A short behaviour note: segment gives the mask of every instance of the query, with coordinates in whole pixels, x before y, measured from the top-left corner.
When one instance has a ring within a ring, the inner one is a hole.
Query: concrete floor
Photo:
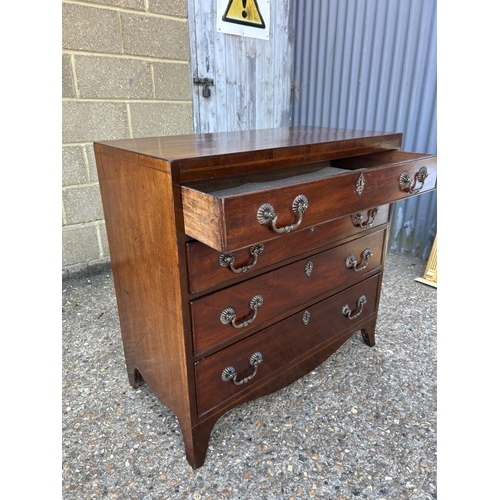
[[[322,365],[299,381],[271,395],[233,409],[218,421],[212,433],[205,465],[194,472],[185,459],[183,442],[176,416],[158,401],[145,383],[135,390],[130,387],[126,374],[111,272],[63,281],[63,407],[63,498],[68,499],[277,499],[437,499],[436,470],[437,389],[436,385],[437,289],[414,280],[423,275],[426,262],[399,254],[388,254],[383,283],[375,348],[366,347],[359,331]]]

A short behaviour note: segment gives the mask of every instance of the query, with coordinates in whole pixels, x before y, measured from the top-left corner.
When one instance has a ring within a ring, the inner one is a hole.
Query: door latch
[[[195,77],[197,78],[193,78],[193,83],[198,85],[202,85],[203,87],[202,92],[202,96],[206,98],[210,97],[211,95],[211,91],[208,86],[214,86],[214,80],[209,78],[201,78]]]

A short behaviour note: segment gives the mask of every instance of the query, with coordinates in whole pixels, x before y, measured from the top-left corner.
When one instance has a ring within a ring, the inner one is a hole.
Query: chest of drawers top
[[[379,151],[401,149],[402,133],[391,133],[337,129],[318,127],[300,126],[244,131],[223,132],[104,141],[95,143],[97,151],[104,151],[108,147],[115,148],[114,154],[130,160],[140,157],[144,165],[169,171],[181,184],[202,179],[210,179],[285,167],[318,161],[372,153]]]

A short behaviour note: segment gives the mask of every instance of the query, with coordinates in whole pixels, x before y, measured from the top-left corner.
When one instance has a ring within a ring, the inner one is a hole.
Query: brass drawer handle
[[[308,200],[306,196],[301,194],[295,198],[292,204],[292,209],[295,215],[299,217],[297,221],[293,224],[279,228],[276,227],[276,223],[278,217],[272,205],[268,203],[263,204],[257,211],[257,219],[260,225],[267,225],[271,224],[274,231],[279,234],[285,233],[289,233],[299,227],[302,221],[302,217],[308,207]]]
[[[367,303],[367,299],[365,295],[362,295],[358,300],[357,304],[358,312],[352,316],[352,312],[348,305],[349,304],[344,305],[342,309],[342,314],[347,317],[348,317],[349,320],[353,320],[360,316],[361,312],[362,314],[363,306]]]
[[[234,307],[228,307],[223,310],[220,316],[220,320],[222,324],[227,324],[231,323],[233,327],[238,328],[246,327],[247,326],[254,321],[257,316],[258,309],[262,307],[263,303],[263,295],[257,294],[251,299],[250,304],[250,309],[253,310],[253,315],[249,318],[245,320],[240,323],[236,323],[236,315]]]
[[[409,173],[406,171],[403,172],[400,177],[400,187],[405,190],[411,195],[419,193],[424,186],[425,181],[428,176],[427,168],[424,166],[420,168],[417,174],[415,174],[415,183],[413,188],[411,187],[412,181]],[[422,184],[419,189],[414,189],[418,181]]]
[[[222,379],[225,383],[232,380],[235,385],[240,385],[246,383],[253,378],[257,374],[258,366],[263,362],[263,358],[262,353],[257,351],[250,357],[249,361],[250,365],[254,368],[253,372],[248,376],[238,381],[237,376],[236,370],[234,366],[229,366],[225,368],[222,372]]]
[[[362,228],[368,228],[372,226],[378,213],[378,208],[376,207],[371,209],[367,211],[368,218],[365,223],[364,219],[363,221],[363,216],[359,213],[357,213],[351,216],[352,221],[355,226],[358,226]]]
[[[222,267],[230,267],[231,271],[235,273],[243,273],[251,269],[257,264],[258,258],[264,251],[264,244],[261,243],[251,247],[249,251],[252,257],[253,257],[253,261],[249,264],[244,265],[239,268],[234,267],[235,258],[234,253],[220,254],[219,258],[219,262]]]
[[[347,268],[352,268],[356,272],[364,270],[368,265],[368,261],[373,255],[372,251],[368,248],[361,253],[362,260],[358,268],[358,263],[355,258],[353,254],[349,255],[346,260],[346,264]]]

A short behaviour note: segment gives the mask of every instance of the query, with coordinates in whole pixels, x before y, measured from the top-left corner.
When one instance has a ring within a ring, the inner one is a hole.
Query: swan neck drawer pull
[[[251,256],[253,257],[253,261],[249,264],[244,265],[238,268],[234,268],[235,257],[234,253],[222,254],[219,255],[219,262],[222,267],[228,267],[235,273],[243,273],[253,268],[257,264],[258,258],[263,253],[264,249],[264,244],[261,243],[251,247],[249,251]]]
[[[222,380],[225,382],[231,381],[236,385],[241,385],[245,383],[254,378],[257,373],[258,367],[263,361],[262,353],[257,351],[251,356],[249,360],[250,366],[253,366],[253,372],[248,376],[240,380],[237,380],[237,374],[236,370],[234,366],[229,366],[225,368],[222,372]]]
[[[401,174],[399,182],[402,189],[406,191],[411,195],[419,193],[424,186],[425,181],[428,176],[427,168],[424,166],[420,168],[417,174],[415,174],[415,183],[412,188],[412,180],[410,175],[406,170]],[[415,189],[418,182],[422,184],[419,188]]]
[[[295,198],[292,204],[292,209],[294,213],[298,218],[297,222],[290,225],[279,228],[275,225],[278,217],[272,205],[268,203],[261,205],[257,212],[257,219],[260,225],[267,225],[271,224],[274,231],[279,234],[285,233],[289,233],[299,227],[302,221],[303,214],[305,213],[308,208],[308,200],[306,196],[301,194]]]
[[[346,268],[352,268],[356,272],[364,270],[368,265],[368,261],[373,255],[372,251],[368,248],[361,253],[362,261],[358,267],[358,263],[353,254],[349,255],[346,260]]]
[[[362,312],[363,308],[367,301],[366,295],[362,295],[358,300],[357,305],[358,312],[357,313],[353,315],[351,310],[348,305],[349,304],[344,305],[342,309],[342,314],[348,318],[349,320],[353,320],[360,316]]]
[[[378,208],[376,207],[371,209],[367,211],[368,219],[364,222],[363,217],[359,212],[351,216],[352,221],[354,225],[363,228],[368,228],[372,226],[378,213]]]
[[[227,324],[231,323],[233,327],[238,328],[246,327],[247,326],[254,321],[257,316],[258,309],[262,307],[263,303],[263,295],[257,294],[251,299],[250,304],[250,308],[253,312],[252,316],[245,320],[240,323],[236,323],[236,313],[234,307],[228,307],[223,310],[220,316],[220,320],[222,324]]]

